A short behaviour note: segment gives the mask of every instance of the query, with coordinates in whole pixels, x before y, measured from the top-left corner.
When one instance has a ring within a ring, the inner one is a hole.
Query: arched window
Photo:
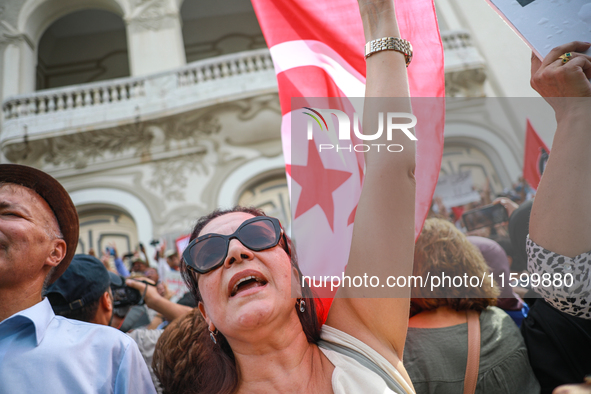
[[[187,63],[206,58],[266,47],[264,39],[250,0],[232,0],[220,2],[213,0],[184,0],[180,11],[183,23],[182,30]]]
[[[115,248],[120,256],[135,251],[139,243],[137,228],[133,219],[126,213],[119,210],[108,207],[88,206],[78,207],[80,224],[79,239],[76,253],[83,253],[88,254],[91,248],[99,258],[107,246]]]
[[[278,218],[286,229],[289,227],[291,220],[291,212],[289,202],[289,194],[286,176],[282,173],[265,178],[254,182],[245,189],[241,194],[237,203],[242,206],[253,206],[263,210],[267,215]]]
[[[111,79],[130,76],[127,42],[125,25],[121,17],[111,12],[91,9],[73,12],[59,19],[49,26],[40,39],[38,47],[38,60],[36,74],[36,89],[38,90]]]

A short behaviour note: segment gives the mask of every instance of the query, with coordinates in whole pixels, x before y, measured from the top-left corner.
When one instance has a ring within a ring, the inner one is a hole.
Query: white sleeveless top
[[[360,393],[395,394],[386,384],[380,376],[368,369],[352,358],[345,355],[329,349],[319,348],[335,367],[332,377],[332,387],[335,394],[356,394]],[[339,330],[329,326],[325,325],[322,328],[321,339],[350,348],[364,355],[372,361],[389,375],[403,388],[410,394],[416,393],[392,364],[376,351],[361,341]]]

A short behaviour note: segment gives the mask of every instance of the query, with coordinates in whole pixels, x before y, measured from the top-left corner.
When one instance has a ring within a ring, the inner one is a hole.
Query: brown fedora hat
[[[67,268],[71,261],[75,253],[78,241],[79,233],[79,221],[76,209],[68,193],[58,181],[48,174],[35,168],[21,165],[11,164],[0,164],[0,183],[10,183],[20,185],[28,188],[34,191],[46,201],[53,212],[55,216],[67,246],[66,254],[64,258],[56,268],[49,281],[51,283],[58,279]]]

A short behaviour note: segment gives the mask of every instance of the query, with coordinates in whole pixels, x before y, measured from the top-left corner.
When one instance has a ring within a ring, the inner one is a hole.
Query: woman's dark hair
[[[197,376],[193,384],[194,389],[189,393],[226,394],[231,394],[237,389],[239,381],[234,355],[230,346],[221,332],[217,333],[217,345],[212,347],[213,343],[210,339],[207,325],[199,325],[199,329],[205,332],[195,334],[196,340],[208,342],[194,348],[204,353],[195,358],[194,367]],[[301,288],[303,301],[307,304],[304,313],[297,313],[304,332],[309,343],[316,343],[320,338],[321,329],[316,308],[320,305],[315,303],[314,295],[310,287],[305,286]],[[223,210],[217,210],[199,219],[193,229],[190,237],[191,241],[198,237],[205,226],[214,219],[227,214],[237,212],[247,213],[256,216],[266,216],[262,210],[256,208],[237,206],[231,209]],[[181,273],[186,284],[197,302],[203,302],[198,286],[197,274],[188,269],[183,258],[181,264]],[[296,270],[298,274],[298,283],[302,283],[302,275],[297,262],[297,257],[290,238],[286,236],[280,240],[278,245],[282,247],[290,258],[291,264]],[[298,307],[294,301],[294,309]],[[191,379],[195,378],[190,374]]]

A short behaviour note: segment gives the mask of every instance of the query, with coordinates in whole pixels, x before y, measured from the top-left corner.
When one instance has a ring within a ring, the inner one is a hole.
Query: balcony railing
[[[146,87],[150,85],[157,86],[167,85],[171,78],[175,79],[173,87],[182,88],[227,79],[238,76],[250,75],[273,70],[273,64],[268,49],[259,49],[251,51],[226,55],[214,58],[197,61],[182,68],[163,73],[142,77],[125,78],[41,91],[30,94],[13,97],[6,100],[3,105],[4,117],[5,121],[17,118],[30,118],[46,114],[86,108],[92,108],[97,109],[109,104],[120,104],[138,101],[146,96]]]
[[[226,55],[213,59],[206,59],[193,63],[178,71],[177,70],[178,86],[187,86],[201,83],[207,81],[227,78],[232,76],[241,75],[269,70],[273,70],[273,63],[269,53],[268,49],[262,49],[235,55]]]
[[[32,116],[86,107],[95,107],[103,104],[114,103],[131,100],[145,95],[144,86],[144,79],[127,79],[113,80],[105,82],[80,85],[70,87],[40,91],[32,94],[14,97],[5,101],[3,107],[5,119]]]
[[[453,50],[461,48],[465,48],[472,47],[471,39],[469,33],[465,31],[446,31],[441,33],[442,42],[445,51]]]
[[[447,31],[441,32],[441,36],[445,55],[445,72],[453,72],[459,70],[464,70],[474,68],[482,68],[485,64],[484,60],[476,48],[472,45],[470,34],[465,31],[457,30],[459,31]]]
[[[25,138],[29,140],[39,139],[128,123],[144,119],[152,119],[239,98],[276,91],[276,83],[272,62],[268,49],[264,48],[195,61],[181,68],[143,77],[133,77],[45,90],[9,98],[3,102],[3,122],[0,137],[0,148],[12,142],[20,142]],[[475,84],[470,84],[470,92],[476,87],[476,93],[466,92],[461,95],[480,95],[484,71],[484,61],[475,47],[471,43],[469,33],[462,31],[448,31],[441,34],[445,51],[446,86],[451,94],[458,78],[463,79],[466,71],[476,75]]]
[[[477,48],[472,45],[470,34],[465,31],[443,31],[441,34],[445,58],[445,79],[446,95],[452,97],[481,97],[485,95],[484,88],[484,83],[486,79],[486,73],[485,62]]]

